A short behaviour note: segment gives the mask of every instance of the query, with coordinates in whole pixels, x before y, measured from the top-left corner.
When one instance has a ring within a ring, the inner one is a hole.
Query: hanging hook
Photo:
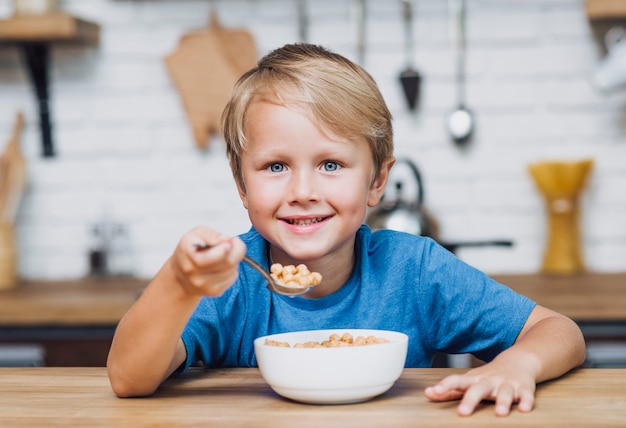
[[[366,0],[357,0],[356,15],[357,13],[357,43],[358,61],[359,65],[364,66],[365,58],[365,53],[366,11]]]
[[[413,58],[414,54],[413,52],[414,48],[413,43],[413,0],[402,0],[403,6],[403,11],[405,38],[405,57],[407,61],[406,67],[412,67],[414,62]]]
[[[212,27],[219,26],[218,8],[217,8],[215,0],[209,0],[209,26]]]
[[[299,40],[303,43],[307,43],[309,38],[308,35],[309,25],[306,0],[298,0],[297,3],[298,20],[298,24]]]

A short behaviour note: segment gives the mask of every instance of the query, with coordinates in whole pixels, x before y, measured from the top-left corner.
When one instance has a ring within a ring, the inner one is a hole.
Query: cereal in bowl
[[[294,348],[329,348],[355,346],[361,346],[384,343],[388,343],[390,341],[384,338],[379,338],[371,335],[366,337],[362,336],[358,336],[355,338],[349,333],[345,333],[341,336],[334,334],[330,335],[329,339],[322,342],[311,341],[302,343],[298,343],[294,345]],[[265,344],[270,346],[291,347],[289,343],[271,340],[266,339]]]

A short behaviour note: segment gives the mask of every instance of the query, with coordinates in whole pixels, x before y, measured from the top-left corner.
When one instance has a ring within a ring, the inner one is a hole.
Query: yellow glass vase
[[[544,199],[548,217],[547,234],[542,266],[542,272],[552,274],[573,274],[583,272],[585,267],[581,241],[579,199],[593,165],[593,160],[587,159],[582,161],[566,162],[552,161],[536,163],[529,165],[529,171]]]

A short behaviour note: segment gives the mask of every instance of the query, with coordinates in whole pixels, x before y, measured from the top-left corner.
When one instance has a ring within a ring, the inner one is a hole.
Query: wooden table
[[[227,369],[213,370],[193,369],[181,377],[168,380],[151,398],[119,399],[111,392],[105,368],[0,368],[0,427],[39,427],[56,426],[105,427],[126,426],[131,427],[154,426],[168,427],[205,426],[236,427],[395,427],[447,427],[454,426],[487,427],[493,426],[558,427],[562,426],[601,427],[626,426],[626,369],[579,369],[557,380],[538,385],[536,408],[530,413],[520,413],[515,408],[507,418],[495,417],[492,404],[481,406],[475,414],[468,418],[456,416],[456,402],[438,403],[429,402],[423,395],[423,389],[459,369],[405,369],[402,376],[388,392],[368,402],[358,404],[330,406],[301,404],[278,397],[264,382],[257,369]]]

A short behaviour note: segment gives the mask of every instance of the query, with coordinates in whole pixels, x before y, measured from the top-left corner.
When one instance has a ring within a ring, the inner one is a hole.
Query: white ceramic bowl
[[[406,359],[408,344],[408,336],[399,332],[380,330],[350,329],[335,329],[292,332],[265,336],[255,339],[254,344],[258,365],[263,378],[278,395],[297,401],[318,404],[341,404],[361,402],[370,399],[387,391],[401,375]],[[361,336],[373,336],[386,339],[390,342],[371,345],[330,348],[293,348],[295,344],[310,341],[321,342],[327,340],[333,332],[342,335],[349,332],[354,338]],[[291,348],[281,347],[265,344],[266,339],[289,343]]]

